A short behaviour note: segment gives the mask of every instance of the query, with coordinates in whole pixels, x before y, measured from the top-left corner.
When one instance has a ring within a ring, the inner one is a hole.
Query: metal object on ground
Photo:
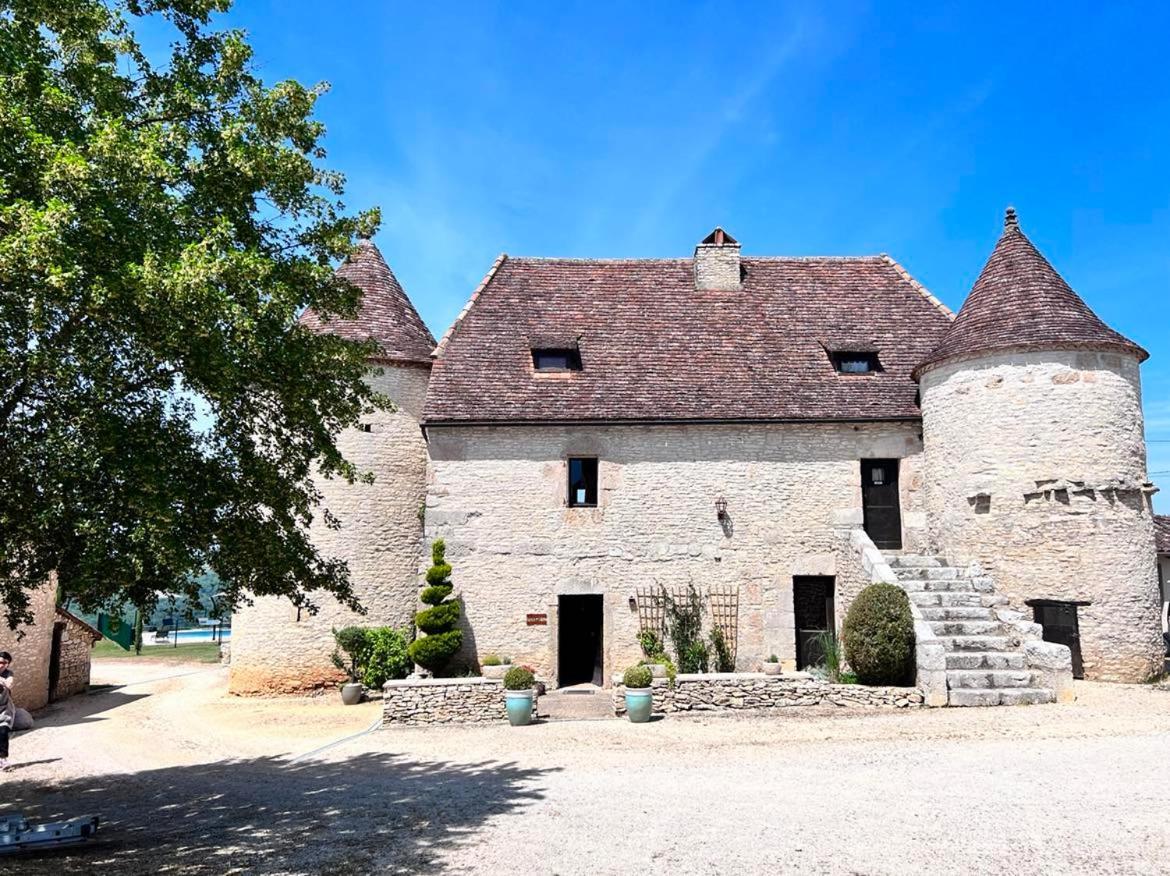
[[[100,821],[98,816],[88,816],[54,822],[30,823],[21,814],[0,815],[0,855],[60,847],[82,843],[96,835]]]

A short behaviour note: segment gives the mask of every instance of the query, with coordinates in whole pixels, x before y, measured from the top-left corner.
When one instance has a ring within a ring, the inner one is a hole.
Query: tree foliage
[[[315,514],[336,527],[311,479],[316,472],[352,480],[363,476],[337,451],[336,434],[364,414],[389,404],[361,380],[373,347],[311,333],[296,322],[306,305],[326,316],[353,316],[361,293],[333,275],[331,265],[352,250],[355,236],[376,227],[377,212],[348,216],[341,201],[343,178],[323,167],[322,126],[312,115],[323,88],[286,81],[268,87],[253,72],[250,49],[240,31],[215,29],[211,18],[230,0],[0,0],[0,590],[10,626],[28,619],[28,593],[56,569],[64,592],[86,609],[123,601],[150,608],[158,591],[198,593],[192,576],[214,569],[229,604],[246,592],[285,595],[307,608],[326,593],[357,609],[345,563],[318,554],[306,532]],[[147,56],[133,33],[145,16],[169,26],[175,38],[163,57]]]

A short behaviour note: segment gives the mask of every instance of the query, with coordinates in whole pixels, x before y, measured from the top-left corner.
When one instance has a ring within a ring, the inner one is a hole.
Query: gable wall
[[[430,427],[428,432],[430,463],[425,536],[446,538],[455,587],[464,600],[465,646],[457,661],[473,665],[490,652],[530,664],[551,679],[556,669],[556,610],[558,594],[604,594],[605,675],[637,661],[638,612],[628,604],[639,587],[733,585],[739,588],[738,667],[753,668],[772,651],[792,664],[795,656],[791,583],[793,574],[836,574],[839,528],[861,525],[860,458],[903,458],[900,481],[907,547],[921,546],[925,522],[921,492],[919,426],[915,424],[849,425],[805,425],[545,427]],[[567,456],[599,456],[599,508],[567,508]],[[726,498],[730,525],[725,532],[713,506],[718,496]],[[548,626],[527,626],[527,614],[548,614]]]

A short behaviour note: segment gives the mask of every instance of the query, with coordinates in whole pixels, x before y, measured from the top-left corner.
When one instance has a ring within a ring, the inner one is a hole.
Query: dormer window
[[[831,353],[831,358],[837,372],[850,375],[865,374],[873,373],[881,370],[876,353],[870,352],[843,351]]]
[[[580,355],[578,349],[553,348],[542,348],[532,350],[534,368],[539,371],[578,371],[582,369]]]

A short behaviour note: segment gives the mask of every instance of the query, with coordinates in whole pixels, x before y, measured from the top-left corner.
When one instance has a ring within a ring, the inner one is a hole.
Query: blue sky
[[[323,2],[241,0],[221,22],[247,29],[264,79],[329,80],[333,90],[319,104],[331,166],[346,173],[351,207],[381,206],[385,223],[376,240],[436,337],[442,334],[499,252],[541,256],[682,257],[717,223],[736,235],[747,254],[789,255],[890,253],[944,302],[957,310],[998,237],[1005,205],[1016,205],[1025,231],[1101,317],[1152,352],[1143,372],[1151,469],[1165,491],[1155,504],[1170,513],[1170,65],[1166,65],[1167,4],[653,3],[623,4]]]

